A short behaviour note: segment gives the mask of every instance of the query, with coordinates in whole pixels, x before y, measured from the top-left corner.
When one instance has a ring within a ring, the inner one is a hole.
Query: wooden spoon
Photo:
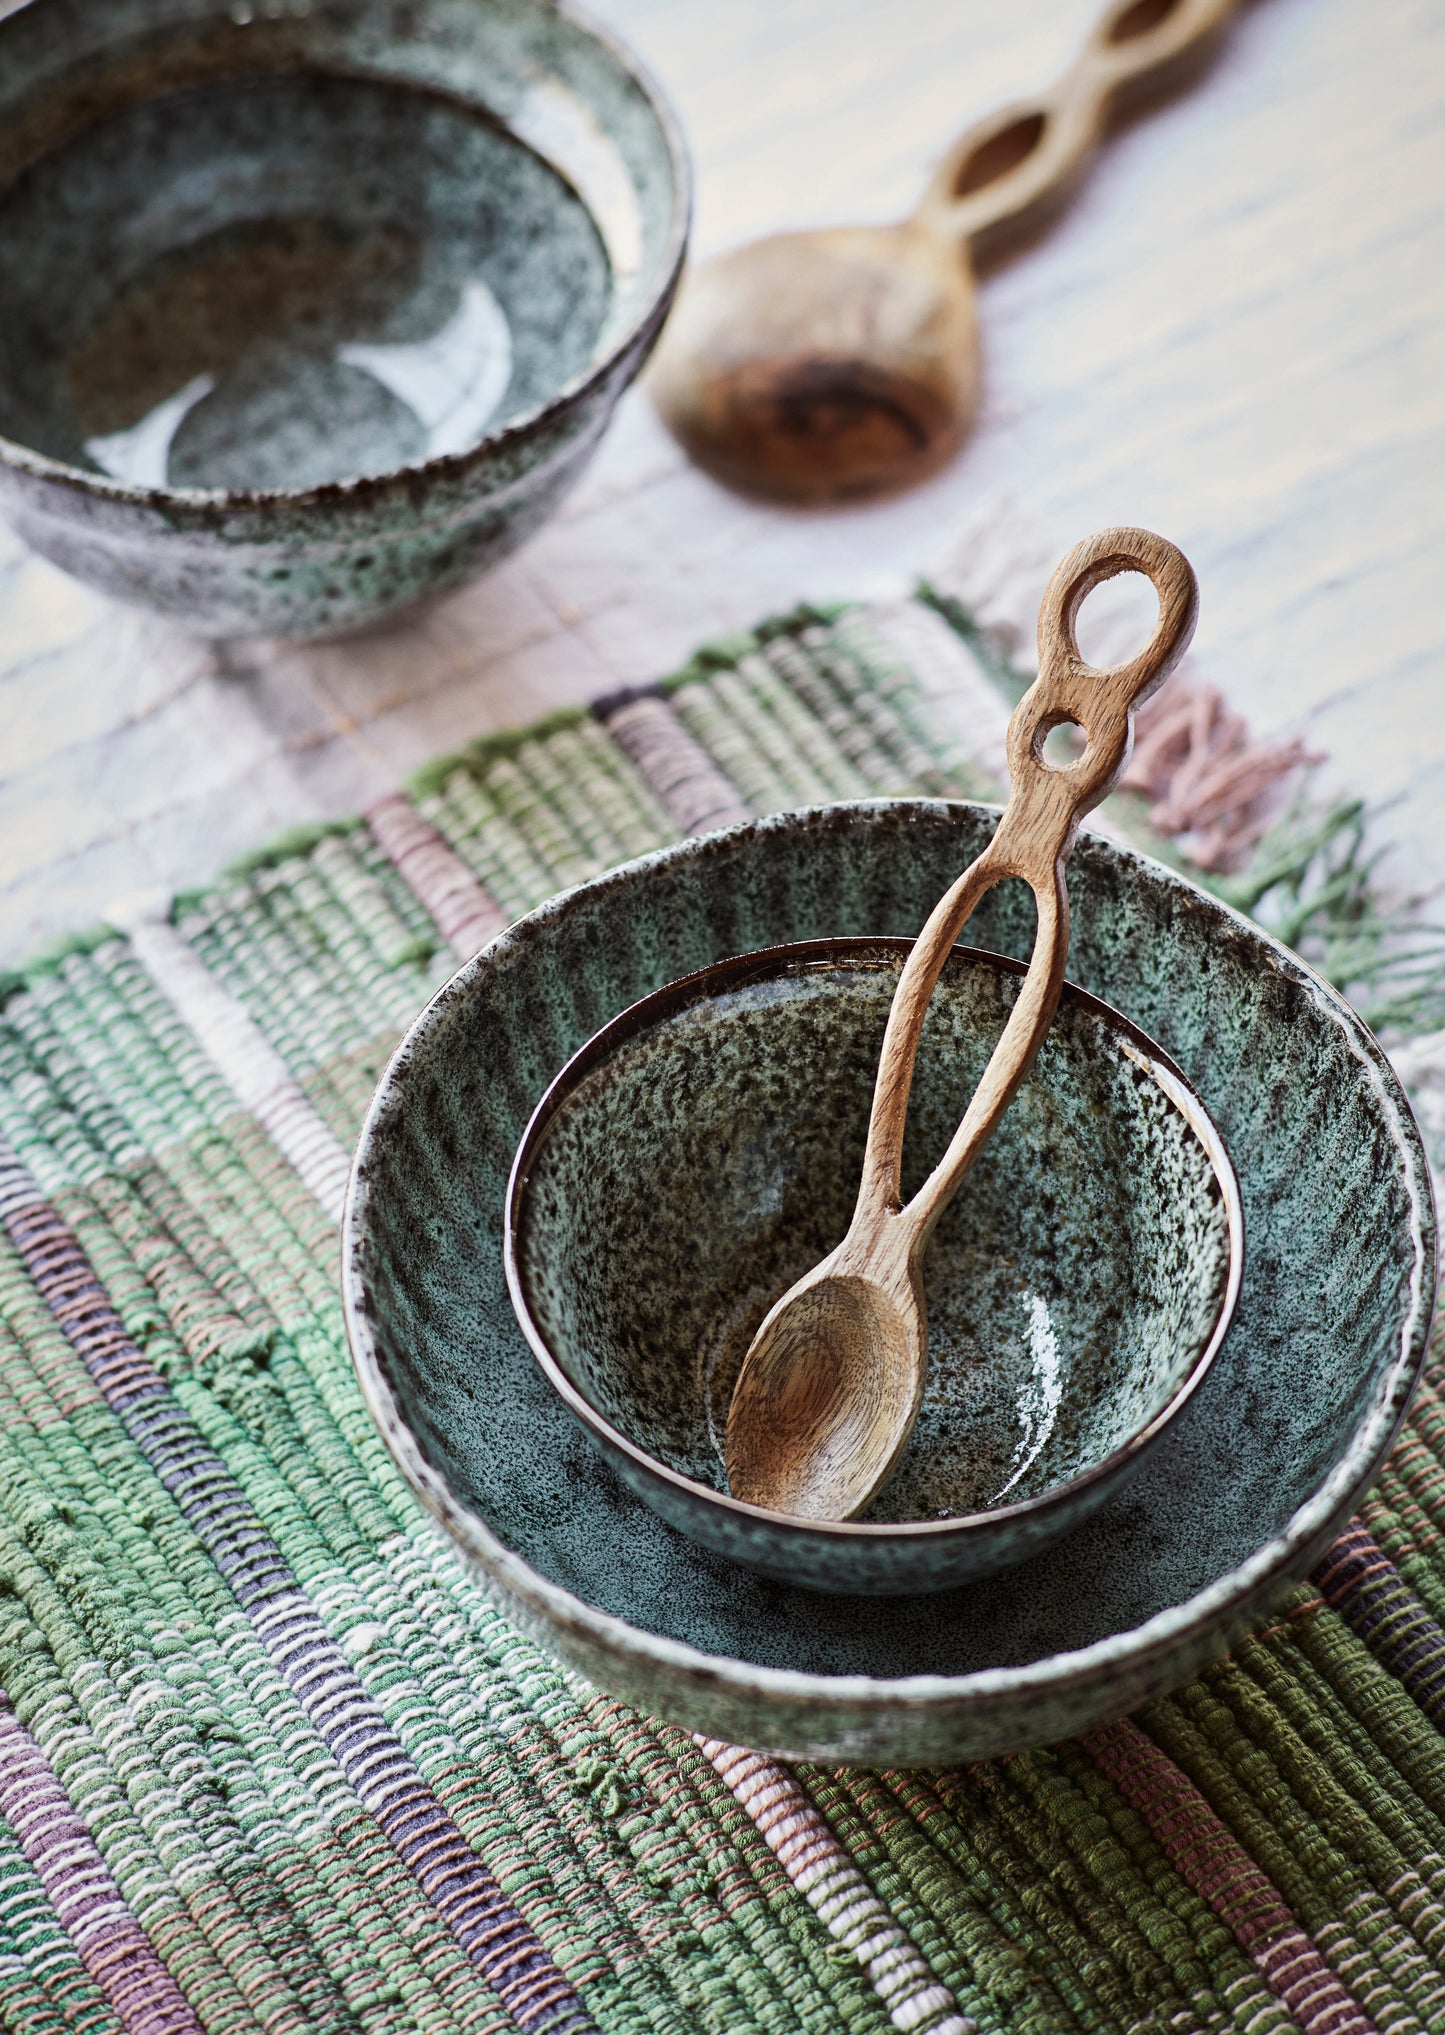
[[[888,1479],[914,1426],[925,1382],[927,1337],[921,1266],[933,1228],[1012,1098],[1049,1028],[1061,991],[1070,932],[1064,870],[1080,821],[1116,784],[1132,747],[1132,710],[1156,691],[1193,635],[1199,598],[1194,573],[1178,548],[1144,530],[1120,528],[1098,534],[1070,551],[1048,585],[1039,616],[1040,674],[1012,715],[1007,736],[1012,795],[992,841],[933,909],[900,975],[881,1050],[858,1201],[844,1242],[771,1307],[743,1360],[729,1408],[725,1456],[731,1493],[748,1502],[801,1518],[845,1520],[862,1510]],[[1013,1010],[952,1143],[911,1202],[901,1203],[901,1151],[915,1055],[932,992],[947,956],[979,900],[1005,877],[1022,877],[1035,892],[1037,929],[1032,959]],[[1131,661],[1103,670],[1085,664],[1076,645],[1075,618],[1084,596],[1102,581],[1126,570],[1146,573],[1159,595],[1160,621],[1151,643]],[[1048,731],[1068,723],[1085,731],[1085,752],[1065,768],[1052,767],[1041,754]]]
[[[733,486],[774,496],[815,501],[906,486],[936,469],[957,449],[972,423],[979,391],[979,355],[970,242],[1062,194],[1094,152],[1116,93],[1166,70],[1225,21],[1239,0],[1113,0],[1069,71],[1048,93],[1010,105],[976,123],[947,151],[914,214],[900,223],[775,234],[713,259],[691,272],[662,337],[651,383],[662,416],[693,458]]]

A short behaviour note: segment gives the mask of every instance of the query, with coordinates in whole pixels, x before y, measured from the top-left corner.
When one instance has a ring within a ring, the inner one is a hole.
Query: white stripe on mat
[[[1010,707],[972,649],[935,610],[911,598],[871,604],[859,612],[859,618],[914,678],[938,734],[944,741],[943,768],[960,759],[976,767],[1002,788],[1008,781],[1006,739]],[[850,619],[846,614],[837,626],[845,635]]]
[[[1058,555],[1044,526],[1004,496],[988,503],[981,514],[954,534],[927,577],[936,591],[958,602],[1023,675],[1037,669],[1036,625],[1040,601]]]
[[[161,907],[143,904],[111,917],[128,936],[133,954],[208,1054],[244,1108],[255,1117],[332,1220],[339,1225],[351,1163],[349,1154],[314,1107],[244,1006],[211,973],[170,924]]]
[[[695,1740],[767,1842],[791,1880],[834,1937],[852,1953],[881,1998],[895,2027],[915,2035],[976,2035],[976,2023],[958,2011],[957,2002],[857,1868],[819,1811],[787,1769],[759,1754],[695,1735]]]

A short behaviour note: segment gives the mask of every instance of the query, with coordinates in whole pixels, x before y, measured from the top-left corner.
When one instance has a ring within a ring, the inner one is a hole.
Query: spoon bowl
[[[973,286],[967,258],[951,240],[913,221],[776,234],[704,262],[690,275],[661,345],[650,385],[669,427],[697,462],[736,489],[777,498],[819,502],[897,490],[924,479],[954,456],[973,420],[979,398],[980,354]]]
[[[884,1283],[870,1277],[820,1270],[787,1307],[775,1308],[759,1330],[748,1359],[758,1381],[757,1403],[773,1413],[757,1434],[742,1433],[747,1417],[729,1427],[728,1480],[732,1494],[757,1506],[798,1517],[831,1517],[841,1488],[856,1496],[857,1505],[842,1502],[843,1517],[860,1508],[887,1479],[911,1433],[921,1400],[925,1358],[921,1294],[913,1307],[902,1307]]]

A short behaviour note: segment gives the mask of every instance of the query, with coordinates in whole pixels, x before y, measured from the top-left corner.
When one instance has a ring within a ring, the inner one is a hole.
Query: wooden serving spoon
[[[900,975],[881,1050],[857,1205],[844,1241],[771,1307],[746,1353],[730,1400],[725,1459],[732,1496],[795,1517],[841,1521],[861,1511],[889,1478],[915,1423],[926,1375],[927,1335],[921,1268],[932,1230],[1032,1064],[1058,1006],[1068,946],[1069,910],[1064,871],[1080,820],[1114,787],[1129,757],[1133,710],[1159,688],[1192,638],[1199,600],[1194,572],[1178,548],[1143,529],[1115,528],[1083,541],[1062,560],[1045,593],[1038,624],[1040,670],[1008,725],[1011,798],[991,842],[931,912]],[[1036,899],[1037,929],[1032,959],[1013,1010],[952,1143],[912,1200],[901,1205],[902,1144],[915,1056],[933,988],[953,944],[981,898],[1006,876],[1028,881]],[[1148,575],[1159,597],[1160,620],[1151,643],[1131,661],[1106,669],[1091,668],[1079,654],[1074,625],[1080,602],[1100,582],[1128,570]],[[1085,752],[1062,769],[1045,762],[1041,748],[1050,729],[1069,723],[1085,731]]]
[[[1240,0],[1113,0],[1068,73],[1046,94],[1011,104],[969,128],[943,158],[915,212],[901,223],[776,234],[712,259],[690,273],[662,337],[652,374],[653,395],[668,426],[696,461],[733,486],[784,498],[818,501],[897,488],[926,476],[955,452],[973,421],[979,391],[979,353],[970,244],[987,231],[1032,212],[1072,184],[1099,141],[1111,103],[1124,86],[1155,78],[1223,24]]]

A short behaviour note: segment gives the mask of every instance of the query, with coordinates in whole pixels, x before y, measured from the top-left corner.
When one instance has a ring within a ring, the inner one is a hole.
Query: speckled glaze
[[[876,1065],[907,942],[816,942],[719,964],[634,1005],[586,1046],[544,1096],[519,1149],[508,1196],[507,1274],[513,1302],[540,1364],[626,1482],[682,1532],[766,1574],[835,1591],[903,1593],[949,1587],[1024,1559],[1091,1513],[1139,1469],[1201,1380],[1227,1328],[1243,1259],[1238,1190],[1221,1142],[1178,1077],[1122,1019],[1070,985],[1031,1072],[935,1233],[925,1266],[930,1369],[919,1420],[893,1479],[859,1522],[805,1523],[727,1496],[723,1440],[735,1376],[767,1307],[846,1232],[860,1175]],[[1018,995],[1019,962],[957,947],[934,993],[919,1049],[905,1144],[905,1198],[946,1148]]]
[[[1125,1014],[1185,1069],[1225,1141],[1239,1177],[1249,1258],[1232,1327],[1201,1387],[1130,1485],[1030,1562],[950,1592],[900,1597],[836,1596],[777,1583],[701,1547],[663,1522],[605,1463],[536,1366],[506,1297],[502,1250],[505,1181],[535,1102],[575,1050],[630,1002],[713,960],[797,938],[914,933],[945,885],[983,847],[998,813],[974,805],[910,800],[834,806],[779,816],[668,849],[557,898],[507,931],[442,989],[406,1036],[379,1089],[358,1146],[342,1245],[347,1326],[364,1391],[399,1466],[513,1618],[587,1677],[631,1702],[727,1740],[826,1760],[908,1764],[986,1757],[1084,1729],[1173,1687],[1237,1636],[1311,1566],[1369,1483],[1400,1424],[1422,1364],[1435,1283],[1435,1225],[1428,1171],[1409,1107],[1381,1050],[1345,1003],[1288,952],[1176,873],[1085,833],[1070,865],[1072,979]],[[1015,885],[986,898],[969,934],[979,945],[1021,957],[1032,943],[1031,909]]]
[[[619,393],[644,361],[672,298],[686,237],[689,179],[675,122],[651,82],[610,37],[548,0],[199,0],[31,0],[0,24],[0,507],[34,548],[110,593],[157,607],[212,635],[326,636],[365,626],[481,571],[541,522],[590,456]]]

